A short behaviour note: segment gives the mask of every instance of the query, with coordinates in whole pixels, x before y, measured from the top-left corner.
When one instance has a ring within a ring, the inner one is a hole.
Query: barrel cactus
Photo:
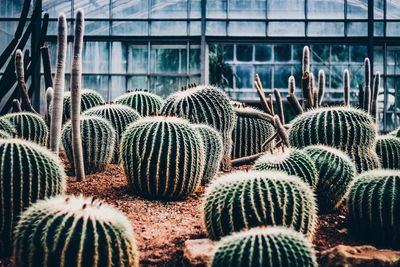
[[[173,115],[187,119],[193,123],[202,123],[210,125],[219,131],[222,135],[224,146],[224,156],[229,157],[231,153],[232,141],[232,132],[234,128],[236,120],[236,116],[230,103],[228,96],[221,89],[208,85],[203,85],[192,88],[170,95],[166,100],[164,105],[161,110],[161,114],[166,115]]]
[[[5,138],[9,138],[12,136],[10,134],[2,130],[0,130],[0,138],[5,139]]]
[[[312,188],[316,187],[318,180],[318,172],[313,161],[307,154],[302,151],[295,149],[286,149],[284,153],[278,154],[272,154],[268,152],[259,158],[254,164],[253,169],[261,171],[274,170],[286,172],[289,175],[297,176],[305,182],[309,184]]]
[[[12,251],[12,231],[22,211],[38,200],[64,193],[65,187],[65,174],[60,160],[52,153],[45,148],[34,143],[28,141],[16,139],[0,139],[0,175],[1,179],[0,186],[1,205],[0,226],[0,258],[9,256]]]
[[[214,251],[211,261],[211,267],[218,267],[222,266],[231,267],[244,266],[261,267],[291,267],[295,266],[310,267],[316,267],[317,265],[315,253],[310,242],[302,234],[290,229],[279,227],[273,227],[267,228],[257,227],[244,232],[236,233],[226,237],[219,241]]]
[[[109,205],[95,199],[71,196],[60,196],[38,202],[23,213],[15,231],[15,241],[14,258],[17,266],[120,266],[139,266],[139,258],[133,231],[129,221],[122,213]]]
[[[120,104],[126,105],[132,108],[138,112],[143,117],[151,115],[158,115],[162,105],[163,105],[163,99],[155,94],[145,91],[140,90],[138,91],[130,92],[120,96],[114,100],[115,103]]]
[[[318,145],[316,146],[308,146],[303,151],[313,160],[319,175],[318,182],[315,190],[320,213],[327,213],[337,208],[341,203],[347,191],[349,185],[353,179],[356,172],[354,164],[349,157],[344,152],[327,146]]]
[[[152,199],[182,199],[186,197],[196,190],[201,181],[204,170],[205,160],[205,156],[203,144],[201,136],[191,124],[185,120],[174,117],[160,117],[148,117],[137,121],[131,124],[124,133],[121,140],[120,153],[122,158],[122,162],[129,185],[133,193]]]
[[[267,121],[252,117],[248,117],[242,114],[249,113],[262,113],[262,111],[249,107],[244,107],[241,105],[234,104],[232,109],[236,112],[239,111],[241,112],[236,114],[236,124],[232,134],[233,146],[231,156],[233,158],[239,158],[248,156],[256,154],[269,149],[269,146],[263,149],[262,145],[269,138],[273,135],[275,131],[273,125]]]
[[[106,105],[103,105],[92,108],[84,112],[83,115],[90,116],[98,116],[103,118],[109,121],[112,125],[116,131],[116,145],[115,152],[113,158],[112,163],[117,163],[119,158],[119,149],[120,139],[123,133],[129,124],[137,120],[141,117],[135,110],[124,105],[114,104],[110,104]]]
[[[18,113],[14,113],[8,114],[2,117],[3,118],[8,120],[14,127],[16,131],[16,136],[24,139],[29,140],[44,146],[47,144],[49,132],[48,128],[44,120],[39,116],[33,113],[27,112],[20,112]]]
[[[387,134],[387,135],[391,136],[400,137],[400,128],[399,128],[395,130],[394,130]]]
[[[82,144],[84,165],[85,173],[88,174],[103,171],[106,165],[110,163],[113,156],[116,139],[115,129],[112,126],[107,120],[96,116],[81,116],[80,124],[82,139]],[[63,146],[67,157],[71,165],[72,169],[74,169],[74,164],[72,148],[72,132],[71,121],[69,121],[64,125],[61,138]]]
[[[317,209],[314,195],[310,187],[300,179],[282,172],[274,171],[251,171],[249,172],[239,171],[220,177],[212,182],[207,189],[203,202],[204,203],[203,214],[204,222],[209,237],[213,240],[218,240],[222,237],[232,233],[253,227],[264,225],[273,226],[283,226],[288,227],[305,234],[310,238],[313,234],[317,216]]]
[[[382,166],[383,168],[392,169],[400,169],[400,138],[399,138],[392,136],[381,136],[377,138],[375,149],[381,161]]]
[[[4,117],[0,117],[0,130],[12,136],[16,134],[16,130],[14,126],[6,119]]]
[[[356,236],[363,239],[367,239],[380,244],[399,248],[400,240],[400,174],[398,170],[374,170],[365,172],[356,177],[350,188],[347,198],[347,204],[349,212],[349,217],[351,225],[350,230]]]
[[[91,108],[96,106],[105,104],[105,102],[102,96],[97,92],[93,90],[89,89],[83,89],[81,93],[81,112],[83,112]],[[71,118],[71,94],[69,91],[64,93],[63,106],[63,120],[66,121]]]

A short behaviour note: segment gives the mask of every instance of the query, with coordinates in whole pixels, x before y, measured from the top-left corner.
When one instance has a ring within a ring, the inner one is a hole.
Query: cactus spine
[[[203,202],[203,216],[208,236],[213,240],[218,240],[222,237],[232,233],[253,227],[265,225],[272,226],[283,226],[288,227],[303,233],[310,238],[313,234],[317,216],[315,199],[311,188],[297,177],[290,176],[283,172],[271,171],[252,171],[248,172],[238,171],[218,178],[212,182],[207,189]]]
[[[38,200],[64,193],[65,187],[65,176],[61,161],[53,154],[45,148],[33,143],[24,140],[10,139],[0,139],[0,175],[1,179],[0,188],[0,194],[2,199],[0,207],[1,208],[0,225],[0,257],[6,257],[10,255],[12,251],[12,234],[13,228],[21,213],[30,205]]]
[[[12,137],[8,134],[8,133],[2,130],[0,130],[0,139],[4,139]]]
[[[151,115],[158,115],[162,106],[164,102],[162,98],[156,95],[146,91],[133,91],[135,92],[130,92],[120,96],[115,99],[114,103],[126,105],[132,108],[138,112],[143,117]]]
[[[0,117],[0,130],[1,130],[10,135],[12,135],[11,136],[16,134],[16,130],[14,126],[5,118],[4,117]]]
[[[277,267],[275,266],[286,267],[298,266],[307,267],[316,267],[317,263],[315,253],[310,242],[301,234],[293,230],[281,227],[275,227],[267,228],[257,227],[244,232],[235,233],[222,239],[217,245],[213,254],[211,267],[218,267],[222,266],[231,267],[243,266],[262,267]]]
[[[139,267],[138,253],[132,228],[127,218],[118,210],[100,201],[90,198],[70,196],[61,196],[38,202],[24,212],[15,230],[15,246],[14,255],[17,266],[55,266],[127,266]]]
[[[344,105],[346,106],[350,106],[350,80],[349,71],[346,69],[345,68],[343,75],[344,97]]]
[[[376,152],[380,158],[382,167],[388,169],[400,169],[400,139],[396,137],[388,136],[381,136],[377,138],[377,141],[375,147]]]
[[[318,75],[318,106],[321,106],[323,101],[324,96],[326,89],[326,76],[324,70],[320,69]]]

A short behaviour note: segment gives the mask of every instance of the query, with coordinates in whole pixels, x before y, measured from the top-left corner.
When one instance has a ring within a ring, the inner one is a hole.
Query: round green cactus
[[[311,188],[297,177],[291,176],[285,173],[276,171],[251,171],[249,172],[239,171],[220,177],[212,182],[207,189],[203,202],[204,207],[203,212],[204,223],[209,237],[213,240],[218,240],[222,237],[241,230],[263,225],[274,226],[283,226],[288,227],[303,233],[310,238],[313,234],[317,217],[317,209],[314,195]]]
[[[93,90],[89,89],[83,89],[81,92],[81,112],[83,112],[93,107],[105,104],[105,102],[102,96],[97,92]],[[68,91],[64,93],[63,106],[63,121],[66,121],[71,118],[71,95],[69,91]]]
[[[244,232],[235,233],[222,239],[217,245],[213,254],[211,261],[211,267],[218,267],[222,266],[229,267],[248,266],[257,267],[291,267],[295,266],[310,267],[316,267],[317,265],[315,253],[310,242],[302,234],[290,229],[281,227],[269,227],[267,228],[257,227]]]
[[[313,161],[307,154],[302,151],[295,149],[286,149],[284,153],[278,154],[272,154],[268,152],[259,158],[254,164],[253,169],[262,171],[273,170],[281,171],[285,172],[289,175],[297,176],[307,183],[313,188],[315,188],[317,184],[318,180],[318,172]]]
[[[134,193],[147,198],[154,199],[182,199],[188,196],[196,190],[201,181],[205,165],[205,154],[201,136],[191,124],[185,120],[174,117],[163,117],[148,117],[132,123],[124,133],[121,141],[120,152],[122,158],[122,162],[129,185]]]
[[[9,138],[12,136],[10,134],[2,130],[0,130],[0,138],[5,139],[5,138]]]
[[[231,156],[233,158],[239,158],[248,156],[256,154],[269,149],[271,146],[267,146],[264,150],[262,147],[263,143],[274,134],[275,130],[273,125],[267,121],[255,118],[244,116],[243,113],[262,113],[262,111],[249,107],[244,107],[238,104],[233,104],[233,110],[237,113],[236,120],[236,125],[234,129],[232,134],[233,146]],[[238,115],[237,111],[241,111]]]
[[[349,157],[344,152],[327,146],[318,145],[316,146],[308,146],[303,151],[313,160],[319,175],[319,177],[315,192],[316,192],[319,211],[322,213],[327,213],[337,208],[341,203],[347,191],[349,185],[353,179],[356,172],[354,164]]]
[[[102,266],[139,266],[139,258],[133,231],[129,221],[123,213],[105,203],[95,199],[71,196],[60,196],[47,200],[43,200],[35,204],[22,214],[15,230],[15,241],[14,258],[17,266]]]
[[[377,138],[375,149],[378,156],[380,158],[382,167],[388,169],[400,169],[400,138],[399,138],[392,136],[381,136]]]
[[[83,157],[85,173],[88,174],[103,171],[106,165],[110,163],[114,154],[116,138],[115,130],[112,126],[110,122],[97,116],[82,116],[80,122],[82,142]],[[67,157],[71,164],[72,169],[74,169],[74,163],[72,147],[72,130],[71,121],[68,121],[63,127],[61,139]]]
[[[195,128],[200,134],[203,141],[206,158],[204,172],[203,177],[201,182],[203,186],[204,185],[208,184],[215,176],[219,168],[223,155],[223,143],[222,138],[219,132],[213,128],[209,126],[205,125],[196,125]]]
[[[60,159],[45,148],[37,144],[28,141],[16,139],[0,139],[0,175],[1,179],[0,186],[1,205],[0,226],[0,257],[6,257],[11,254],[12,244],[12,234],[13,228],[19,218],[20,214],[30,205],[38,200],[64,193],[65,187],[65,174]]]
[[[221,89],[208,85],[203,85],[192,88],[170,95],[166,100],[164,105],[161,110],[161,114],[166,115],[173,115],[187,119],[193,123],[203,123],[211,126],[218,130],[222,135],[224,146],[224,156],[227,157],[231,155],[232,141],[232,132],[234,128],[236,120],[236,116],[230,103],[228,96]]]
[[[8,120],[12,124],[16,131],[16,136],[39,144],[43,146],[47,144],[49,132],[48,128],[44,120],[39,116],[33,113],[25,112],[21,112],[17,113],[13,113],[1,117]]]
[[[347,153],[353,160],[355,163],[356,169],[358,173],[364,172],[364,171],[377,169],[381,167],[380,159],[374,150],[374,149],[370,148],[366,148],[358,146],[355,146],[354,149],[350,149]]]
[[[400,174],[398,170],[373,170],[360,174],[351,185],[347,198],[347,204],[349,212],[349,218],[351,225],[350,230],[356,236],[363,239],[367,239],[377,243],[398,248],[400,243]]]
[[[92,108],[88,110],[83,113],[84,116],[98,116],[103,118],[109,121],[112,125],[116,131],[116,145],[115,152],[113,158],[112,163],[117,163],[119,158],[119,149],[120,139],[123,133],[129,124],[137,120],[141,117],[136,111],[129,107],[124,105],[116,104],[106,104],[108,105],[103,105]]]
[[[16,130],[14,126],[6,119],[3,118],[5,117],[0,117],[0,130],[12,136],[16,134]]]
[[[114,103],[126,105],[132,108],[138,112],[142,117],[153,115],[158,115],[162,105],[163,105],[163,99],[156,95],[146,91],[133,91],[135,92],[130,92],[120,96],[115,99]]]

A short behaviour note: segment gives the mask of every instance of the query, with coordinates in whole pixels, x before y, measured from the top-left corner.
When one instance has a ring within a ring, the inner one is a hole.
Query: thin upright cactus
[[[50,126],[51,122],[51,121],[52,103],[54,95],[54,90],[52,87],[48,87],[46,90],[45,96],[46,98],[46,107],[45,120],[47,125]]]
[[[164,100],[160,97],[152,93],[145,91],[139,90],[124,94],[120,96],[114,100],[115,103],[120,104],[126,105],[132,108],[138,112],[142,117],[153,115],[158,115],[163,104]]]
[[[343,73],[343,80],[344,98],[344,106],[350,106],[350,79],[349,72],[346,68]]]
[[[371,71],[370,62],[369,58],[365,58],[364,63],[364,81],[363,100],[363,106],[364,110],[368,113],[370,113],[371,97]]]
[[[326,89],[326,76],[324,70],[320,69],[318,73],[318,106],[321,106],[322,104]]]
[[[378,113],[377,106],[377,100],[379,92],[380,86],[380,72],[376,72],[374,80],[373,94],[371,98],[371,115],[374,119],[376,123],[377,121],[377,117]]]
[[[308,46],[304,46],[303,50],[302,63],[302,74],[304,75],[306,73],[310,73],[310,65],[311,63],[310,50]]]
[[[376,152],[379,157],[380,158],[382,167],[388,169],[400,169],[400,138],[399,138],[392,136],[381,136],[377,138],[377,139],[375,147]]]
[[[295,78],[292,76],[290,76],[288,80],[288,89],[287,100],[290,105],[291,108],[295,114],[296,115],[301,114],[303,111],[303,109],[295,94],[295,88],[296,90],[295,83]]]

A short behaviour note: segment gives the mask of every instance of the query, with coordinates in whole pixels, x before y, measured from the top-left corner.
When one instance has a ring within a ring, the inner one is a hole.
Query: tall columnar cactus
[[[364,110],[368,113],[370,112],[371,98],[371,71],[370,62],[369,58],[365,58],[364,63],[364,81],[363,100],[363,106]]]
[[[161,108],[164,102],[162,98],[156,95],[146,91],[135,91],[124,94],[120,96],[114,100],[115,103],[120,104],[126,105],[132,108],[138,112],[141,116],[158,115]]]
[[[349,185],[353,179],[356,172],[355,167],[350,158],[344,152],[327,146],[318,145],[316,146],[308,146],[303,151],[313,160],[319,175],[319,177],[315,192],[317,197],[318,206],[321,213],[328,213],[337,208],[341,203],[347,191]]]
[[[125,130],[129,124],[137,120],[141,117],[138,112],[128,106],[116,104],[110,104],[106,105],[103,105],[92,108],[84,112],[83,115],[90,116],[98,116],[103,118],[109,121],[112,125],[116,131],[116,140],[115,145],[116,143],[115,152],[113,158],[111,162],[113,163],[117,163],[119,158],[119,149],[120,141],[122,134]]]
[[[343,75],[343,80],[344,98],[344,105],[346,106],[350,106],[350,78],[349,71],[346,69],[345,68]]]
[[[253,108],[249,107],[244,107],[236,105],[232,107],[236,113],[236,124],[232,134],[233,146],[231,155],[232,159],[239,158],[256,154],[264,151],[262,146],[264,142],[270,138],[274,133],[274,128],[272,124],[264,120],[258,118],[250,117],[243,114],[250,113],[263,113],[263,112]],[[269,150],[269,147],[264,148]],[[241,113],[237,113],[238,110]]]
[[[0,139],[0,175],[1,179],[0,186],[1,205],[0,226],[0,258],[5,257],[10,255],[12,251],[12,232],[15,224],[19,218],[20,214],[30,205],[38,200],[64,193],[65,187],[65,175],[62,164],[58,158],[45,148],[33,143],[26,141],[14,139]]]
[[[288,227],[303,233],[309,237],[313,235],[317,214],[315,198],[311,188],[297,177],[290,176],[286,173],[274,171],[251,171],[249,172],[239,171],[220,177],[213,181],[207,189],[203,202],[204,208],[204,214],[203,216],[208,236],[213,240],[217,240],[222,237],[241,230],[262,225],[275,226],[283,226]]]
[[[310,267],[317,267],[316,257],[310,241],[306,239],[303,235],[293,230],[281,227],[275,227],[267,228],[257,227],[244,232],[236,233],[226,237],[219,241],[214,251],[211,261],[211,267],[218,267],[222,266],[229,267],[248,266],[257,267],[291,267],[295,266]]]
[[[80,130],[82,141],[84,171],[87,174],[103,171],[106,165],[110,163],[114,154],[114,151],[116,139],[116,133],[110,122],[97,116],[82,116],[80,119]],[[73,137],[71,121],[69,121],[64,126],[61,137],[63,146],[67,157],[70,162],[73,169],[75,165],[72,147]]]
[[[43,200],[35,204],[23,213],[15,231],[15,241],[14,258],[17,266],[92,266],[139,266],[139,257],[133,231],[129,221],[122,213],[111,206],[93,198],[87,198],[71,196],[60,196],[47,200]]]
[[[91,108],[101,105],[105,104],[105,101],[101,95],[97,92],[93,90],[89,89],[82,89],[81,92],[81,112],[83,112]],[[64,92],[63,103],[63,120],[66,121],[71,118],[71,92],[67,91],[69,92]]]
[[[318,73],[318,101],[316,107],[321,106],[322,104],[326,89],[326,76],[324,70],[320,69]]]
[[[16,130],[12,123],[8,121],[8,120],[3,117],[0,117],[0,130],[4,131],[5,132],[10,135],[14,135],[16,134]]]
[[[256,161],[253,167],[254,170],[265,171],[271,170],[282,171],[290,175],[297,176],[304,182],[308,183],[312,188],[316,187],[318,180],[318,172],[313,161],[307,154],[302,151],[295,149],[286,149],[284,153],[278,154],[272,154],[268,152],[266,153]]]
[[[349,212],[349,217],[351,225],[350,229],[353,234],[360,238],[370,240],[380,244],[399,248],[400,240],[400,184],[400,175],[398,170],[372,170],[374,171],[365,172],[358,176],[352,184],[347,197],[347,204]]]
[[[27,112],[16,113],[8,114],[2,117],[7,120],[12,124],[16,131],[16,136],[24,139],[29,140],[44,146],[47,144],[49,131],[47,126],[44,120],[39,116],[33,113]]]
[[[375,147],[376,152],[381,160],[381,164],[383,168],[392,169],[400,169],[400,138],[399,138],[392,136],[381,136],[376,139],[378,140],[377,141]]]
[[[224,156],[227,157],[231,155],[232,139],[232,132],[234,128],[236,120],[236,117],[227,95],[219,88],[208,85],[202,85],[173,94],[167,98],[164,105],[161,110],[161,114],[166,115],[175,115],[187,119],[193,123],[205,123],[217,129],[221,133],[224,144]]]

